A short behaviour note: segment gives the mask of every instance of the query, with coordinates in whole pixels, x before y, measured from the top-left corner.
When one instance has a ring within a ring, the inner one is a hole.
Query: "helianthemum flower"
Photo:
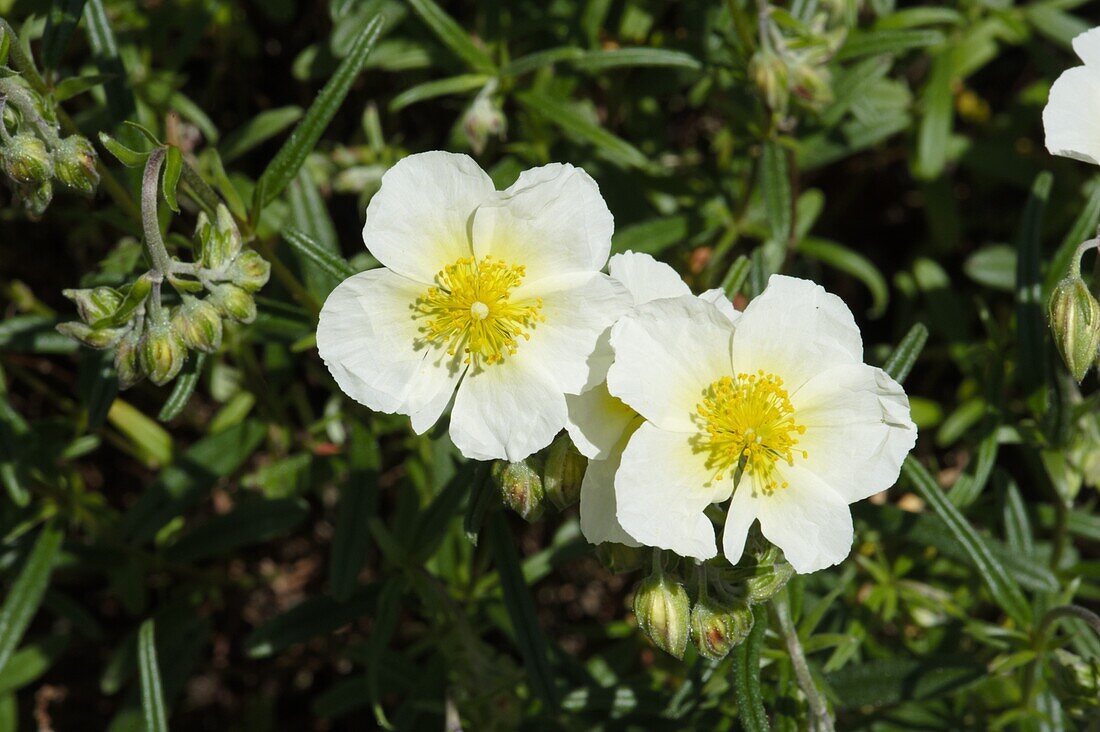
[[[844,302],[810,281],[773,275],[768,286],[733,323],[714,305],[696,298],[663,299],[644,304],[622,318],[612,329],[611,343],[616,357],[607,377],[609,391],[645,418],[630,437],[615,476],[616,515],[623,530],[636,541],[704,560],[717,554],[715,530],[705,508],[731,499],[723,535],[723,551],[731,563],[740,560],[750,526],[758,519],[765,538],[780,547],[797,572],[811,572],[839,562],[850,552],[854,532],[848,505],[893,485],[916,436],[904,390],[880,369],[864,364],[861,335]]]
[[[627,441],[643,420],[638,413],[610,394],[605,382],[579,395],[567,397],[569,416],[566,428],[579,451],[590,459],[582,484],[580,507],[581,529],[590,543],[614,542],[637,546],[637,542],[623,530],[616,516],[614,477]],[[682,297],[691,298],[691,291],[675,270],[644,253],[628,252],[611,256],[608,267],[611,276],[625,287],[630,294],[634,307],[657,300]],[[733,322],[739,315],[719,288],[700,294],[700,299],[713,303]]]
[[[560,163],[525,171],[509,189],[498,193],[488,175],[469,157],[439,151],[408,156],[388,171],[368,208],[364,239],[369,251],[385,266],[349,277],[326,299],[317,331],[318,350],[340,387],[351,397],[372,409],[409,415],[418,434],[434,424],[454,398],[449,431],[455,444],[467,458],[520,460],[547,445],[566,422],[566,394],[579,394],[602,380],[611,355],[596,348],[598,338],[631,303],[623,287],[600,271],[609,255],[614,222],[595,182],[582,170]]]
[[[1085,65],[1065,70],[1051,87],[1048,102],[1043,112],[1047,148],[1052,154],[1076,159],[1095,164],[1100,164],[1100,28],[1095,28],[1075,36],[1072,42],[1073,48]]]

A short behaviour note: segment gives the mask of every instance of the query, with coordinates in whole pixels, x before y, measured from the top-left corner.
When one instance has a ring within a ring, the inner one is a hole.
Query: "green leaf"
[[[386,581],[379,595],[375,614],[373,631],[369,640],[366,661],[366,688],[376,720],[380,726],[386,729],[393,729],[385,715],[379,687],[379,677],[384,665],[383,656],[396,626],[406,582],[402,576],[396,576]]]
[[[903,384],[916,362],[928,339],[928,329],[923,323],[916,323],[910,329],[902,340],[890,355],[883,367],[884,371],[899,384]]]
[[[1060,280],[1066,276],[1075,251],[1082,242],[1093,237],[1100,222],[1100,180],[1094,178],[1091,194],[1053,256],[1050,259],[1043,282],[1043,301],[1046,302]]]
[[[142,623],[139,633],[138,651],[142,707],[146,732],[168,732],[167,716],[156,651],[154,622],[151,618]]]
[[[789,158],[787,151],[776,141],[768,140],[763,145],[760,168],[762,194],[767,220],[772,237],[785,245],[790,240],[792,221],[792,194],[790,181]]]
[[[379,589],[377,584],[360,586],[347,601],[338,601],[328,596],[319,596],[308,599],[256,629],[244,639],[245,653],[251,658],[267,658],[293,645],[304,642],[316,636],[329,634],[336,629],[363,616],[374,606]]]
[[[948,656],[920,659],[884,659],[854,664],[828,675],[827,679],[842,708],[881,707],[908,701],[923,701],[931,699],[975,682],[987,675],[984,665],[974,658]]]
[[[572,47],[560,47],[536,52],[513,60],[500,70],[501,76],[517,76],[558,63],[576,59],[584,56],[586,52],[582,48]]]
[[[43,640],[25,645],[12,655],[0,673],[0,696],[16,691],[32,683],[49,670],[66,649],[69,638],[63,635],[52,635]],[[0,722],[0,729],[9,730]]]
[[[356,270],[344,259],[328,250],[316,241],[302,232],[292,229],[287,229],[282,232],[284,241],[288,244],[299,254],[315,265],[322,271],[342,281],[342,280],[357,274]]]
[[[364,529],[376,511],[378,496],[377,484],[379,463],[378,448],[374,437],[360,422],[353,422],[348,445],[349,459],[349,471],[347,480],[342,488],[340,500],[336,510],[336,519],[329,564],[330,587],[333,595],[337,600],[344,601],[350,597],[358,585],[358,577],[366,559],[370,544],[370,533]]]
[[[60,60],[79,21],[83,12],[85,0],[53,0],[50,5],[40,49],[40,57],[43,68],[48,71],[57,68]],[[0,64],[4,63],[4,54],[0,51]]]
[[[340,259],[340,247],[336,229],[321,194],[307,169],[303,168],[289,186],[287,198],[290,205],[290,214],[287,224],[308,236],[323,250]],[[330,273],[299,252],[294,252],[301,266],[304,282],[307,288],[319,301],[323,301],[344,278]]]
[[[90,74],[82,76],[67,78],[58,83],[53,94],[55,102],[60,103],[86,92],[111,80],[114,76],[107,74]]]
[[[231,162],[283,131],[302,117],[303,111],[301,107],[291,105],[261,112],[237,129],[225,136],[219,145],[219,151],[223,162]]]
[[[136,109],[132,88],[129,82],[130,78],[121,59],[116,41],[108,20],[102,0],[87,0],[84,9],[85,30],[94,55],[95,62],[100,72],[112,77],[105,85],[107,104],[111,120],[116,125],[131,116]]]
[[[463,60],[474,70],[490,74],[495,73],[495,65],[487,52],[477,45],[458,23],[432,0],[408,0],[409,4],[440,41],[456,55]]]
[[[162,176],[162,192],[165,200],[171,210],[176,213],[180,213],[176,193],[178,184],[182,170],[183,160],[180,150],[174,146],[167,146],[165,160]]]
[[[504,603],[511,621],[515,639],[533,690],[552,711],[558,709],[558,692],[548,658],[546,641],[541,630],[527,583],[523,576],[513,538],[503,512],[497,511],[490,518],[487,529],[491,550],[500,578]]]
[[[962,545],[972,563],[984,581],[997,604],[1011,617],[1025,627],[1029,626],[1032,618],[1031,608],[1015,581],[1000,562],[996,559],[983,539],[950,501],[925,468],[914,458],[910,456],[903,463],[903,472],[920,495],[944,521],[953,535]]]
[[[1017,257],[1015,249],[1007,245],[998,244],[985,247],[974,252],[968,257],[963,266],[964,272],[975,282],[997,290],[1013,292],[1016,281]]]
[[[1017,252],[1016,303],[1017,338],[1019,382],[1026,395],[1034,394],[1045,382],[1046,353],[1045,346],[1046,327],[1041,284],[1041,237],[1043,216],[1052,186],[1053,176],[1048,172],[1042,172],[1034,180],[1029,197],[1024,209],[1015,244]]]
[[[754,622],[753,627],[747,638],[733,650],[733,688],[737,705],[738,717],[745,732],[767,732],[770,728],[767,713],[764,708],[760,683],[760,660],[768,618],[766,607],[760,604],[753,607]]]
[[[188,564],[226,554],[243,547],[263,542],[289,533],[305,520],[309,512],[308,505],[300,499],[290,498],[270,500],[257,497],[250,497],[240,502],[237,507],[225,514],[217,516],[191,530],[165,551],[165,556],[171,561]]]
[[[841,61],[866,56],[885,54],[898,55],[911,50],[938,45],[946,39],[942,32],[934,30],[872,30],[870,31],[854,31],[849,34],[845,42],[836,55],[836,59]]]
[[[264,171],[257,184],[257,190],[262,194],[259,200],[260,208],[264,208],[272,201],[278,197],[294,177],[340,107],[377,41],[383,17],[377,16],[364,25],[351,49],[336,71],[320,92],[302,119]]]
[[[656,255],[687,238],[691,230],[691,222],[687,215],[673,215],[654,218],[619,229],[614,233],[612,241],[612,253],[621,253],[626,251],[643,252]]]
[[[739,294],[747,281],[751,270],[751,261],[749,257],[745,255],[739,255],[731,265],[723,279],[720,286],[727,298],[732,299]]]
[[[799,243],[798,250],[802,253],[857,278],[869,289],[872,296],[872,305],[867,316],[873,319],[883,316],[889,301],[889,287],[885,278],[876,266],[866,257],[839,243],[815,237],[808,237]]]
[[[596,72],[615,68],[662,67],[698,70],[702,68],[702,64],[690,54],[681,51],[644,47],[592,51],[570,58],[572,64],[580,69]]]
[[[0,26],[0,65],[7,65],[11,39],[11,35],[4,26]]]
[[[485,74],[466,74],[423,83],[409,88],[394,98],[389,105],[390,113],[396,113],[409,106],[416,103],[441,96],[464,93],[483,88],[492,77]]]
[[[918,133],[916,159],[914,173],[922,179],[934,179],[942,173],[947,162],[954,111],[953,85],[956,75],[954,48],[946,48],[934,57],[930,74],[922,95],[924,110]]]
[[[517,100],[532,112],[558,127],[568,136],[579,142],[593,146],[595,154],[625,168],[645,168],[649,166],[648,158],[639,150],[628,142],[616,136],[582,114],[571,104],[537,91],[524,91],[516,95]]]
[[[122,144],[104,132],[100,132],[99,137],[101,144],[115,157],[122,163],[129,167],[140,167],[144,166],[149,156],[149,152],[140,152],[132,149]]]
[[[4,670],[38,609],[48,585],[49,578],[63,540],[63,531],[51,523],[42,528],[30,554],[0,607],[0,671]]]
[[[135,451],[143,461],[156,465],[165,465],[171,461],[173,450],[173,442],[169,433],[153,420],[124,400],[116,398],[109,409],[107,417],[109,423],[125,435],[133,445]]]
[[[193,359],[189,359],[181,373],[176,380],[173,390],[159,412],[157,419],[161,422],[168,422],[176,418],[187,405],[197,385],[206,361],[207,353],[195,353]]]
[[[489,474],[488,464],[480,464],[475,473],[466,511],[463,521],[463,530],[467,540],[476,546],[484,520],[496,494],[492,489]]]

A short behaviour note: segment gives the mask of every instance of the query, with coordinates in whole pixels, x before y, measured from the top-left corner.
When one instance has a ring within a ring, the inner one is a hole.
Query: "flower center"
[[[718,379],[706,388],[703,399],[696,407],[696,419],[703,429],[696,446],[707,453],[706,468],[716,470],[714,480],[721,480],[725,474],[733,474],[743,460],[744,472],[753,477],[753,485],[769,496],[778,488],[784,488],[788,485],[777,473],[775,465],[780,459],[792,466],[796,452],[804,459],[809,455],[804,451],[795,451],[799,436],[805,433],[805,427],[795,422],[794,411],[780,377],[759,370],[756,374],[739,373],[735,376]]]
[[[466,355],[464,363],[489,364],[501,362],[505,354],[515,355],[520,338],[530,339],[529,331],[545,318],[540,314],[543,304],[541,299],[512,300],[511,293],[523,280],[525,269],[522,265],[510,265],[487,256],[479,261],[466,257],[444,268],[435,277],[436,285],[429,288],[413,305],[414,317],[425,321],[419,330],[425,342],[446,347],[450,355],[456,355],[460,348]]]

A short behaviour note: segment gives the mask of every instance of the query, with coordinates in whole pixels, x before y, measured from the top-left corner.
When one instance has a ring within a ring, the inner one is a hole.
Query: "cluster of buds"
[[[678,659],[682,659],[690,640],[700,656],[715,661],[725,658],[733,649],[747,638],[754,624],[753,606],[768,601],[782,589],[793,574],[793,570],[777,548],[762,540],[755,540],[750,548],[744,570],[750,573],[740,586],[732,585],[724,579],[722,570],[709,571],[706,565],[700,566],[695,601],[674,572],[664,567],[659,550],[654,553],[653,571],[635,590],[633,608],[640,629],[657,647]]]
[[[564,510],[579,501],[582,481],[587,468],[587,459],[581,455],[567,435],[563,433],[546,449],[520,462],[497,461],[492,465],[491,474],[499,489],[503,503],[527,521],[534,522],[543,515],[548,502],[560,510]]]
[[[98,157],[92,144],[82,135],[60,136],[58,125],[48,101],[25,85],[10,69],[0,66],[0,161],[3,173],[16,198],[20,200],[31,217],[42,216],[52,200],[56,185],[88,197],[93,196],[99,184]]]
[[[1056,286],[1048,305],[1050,326],[1057,346],[1070,373],[1076,381],[1081,382],[1097,359],[1100,343],[1100,305],[1080,275],[1080,259],[1084,252],[1100,245],[1100,238],[1082,243],[1075,254],[1066,277]]]
[[[251,322],[257,316],[254,295],[268,280],[271,265],[254,251],[243,249],[241,235],[229,211],[219,204],[214,222],[200,212],[195,234],[197,261],[190,264],[171,258],[166,272],[149,270],[128,287],[118,290],[106,287],[64,291],[65,296],[75,303],[81,320],[60,324],[57,329],[94,349],[115,348],[115,364],[121,388],[126,388],[146,377],[156,385],[162,385],[177,377],[191,350],[207,353],[216,352],[221,345],[224,319],[245,323]],[[171,304],[162,301],[164,283],[170,284],[179,300]]]

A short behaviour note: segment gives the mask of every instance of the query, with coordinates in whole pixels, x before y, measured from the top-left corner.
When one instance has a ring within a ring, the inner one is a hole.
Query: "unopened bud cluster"
[[[104,287],[63,291],[75,303],[80,321],[60,324],[58,330],[95,349],[115,348],[115,365],[121,387],[126,388],[146,377],[155,384],[162,385],[176,378],[192,350],[208,354],[217,351],[221,345],[225,319],[248,324],[257,316],[254,295],[268,280],[271,265],[253,250],[243,250],[241,235],[228,210],[219,204],[214,222],[200,213],[195,235],[197,262],[187,263],[172,259],[169,273],[148,272],[127,287],[119,289]],[[172,285],[178,293],[178,302],[168,305],[161,302],[164,283]]]
[[[562,434],[546,449],[520,462],[496,461],[491,468],[491,474],[499,489],[503,504],[531,523],[543,515],[548,502],[559,510],[564,510],[579,501],[581,486],[587,466],[587,459],[579,453],[567,435]]]
[[[76,134],[62,138],[49,102],[20,81],[18,76],[5,67],[0,67],[0,168],[8,185],[31,217],[38,217],[43,214],[51,202],[56,188],[67,189],[88,197],[93,196],[99,184],[98,159],[95,149],[88,139]]]

